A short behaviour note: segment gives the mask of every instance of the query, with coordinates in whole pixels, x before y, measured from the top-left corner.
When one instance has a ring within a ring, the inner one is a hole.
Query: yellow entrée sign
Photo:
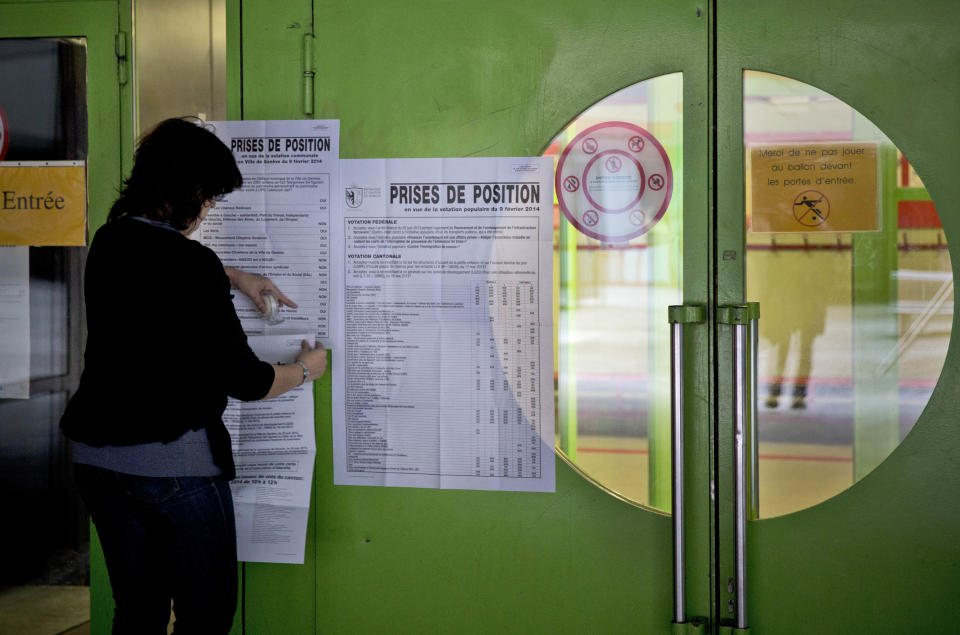
[[[878,229],[878,152],[876,143],[837,142],[833,143],[812,143],[751,145],[748,150],[749,169],[751,186],[748,199],[748,214],[751,218],[751,231],[756,232],[816,232],[869,231]]]
[[[85,228],[87,207],[85,165],[80,161],[25,162],[0,162],[0,245],[65,246],[85,245]]]

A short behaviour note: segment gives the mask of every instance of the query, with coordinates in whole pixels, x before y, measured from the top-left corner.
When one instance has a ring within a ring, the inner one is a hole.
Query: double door
[[[522,156],[557,151],[584,126],[568,126],[600,100],[634,84],[680,74],[679,98],[656,106],[680,111],[666,148],[673,170],[674,205],[661,220],[664,239],[676,245],[679,269],[667,276],[678,291],[644,315],[631,314],[616,287],[581,302],[613,314],[614,338],[630,339],[629,328],[669,333],[667,304],[697,307],[684,313],[684,422],[682,536],[685,541],[682,601],[675,588],[669,468],[669,433],[656,438],[651,411],[669,404],[669,346],[655,346],[645,368],[648,425],[646,501],[583,477],[584,445],[570,447],[572,411],[581,427],[596,414],[576,403],[587,383],[562,356],[572,341],[581,361],[592,353],[590,312],[580,312],[570,328],[563,293],[607,266],[563,259],[567,243],[611,250],[602,238],[591,244],[557,204],[558,476],[555,495],[333,487],[324,400],[320,400],[311,570],[305,574],[303,628],[318,630],[666,632],[678,618],[694,633],[746,627],[759,632],[934,632],[957,616],[951,590],[958,578],[957,513],[947,494],[960,476],[950,456],[960,442],[951,385],[960,368],[946,337],[932,340],[943,369],[914,382],[855,370],[877,345],[864,307],[903,304],[906,267],[876,261],[890,252],[869,244],[872,236],[897,246],[902,226],[883,210],[890,161],[906,170],[890,143],[909,157],[940,210],[940,237],[924,239],[950,258],[946,242],[958,223],[946,206],[956,198],[954,143],[960,131],[950,109],[957,99],[955,9],[951,2],[929,3],[919,10],[883,3],[824,2],[574,2],[396,3],[373,1],[346,4],[318,1],[278,13],[267,3],[243,2],[239,34],[245,74],[232,94],[242,98],[243,118],[328,117],[341,119],[343,157]],[[761,299],[760,352],[759,389],[745,388],[748,403],[759,397],[760,442],[765,419],[797,406],[830,418],[834,401],[851,410],[850,455],[810,462],[813,472],[866,465],[847,485],[767,519],[757,508],[749,485],[765,476],[746,466],[748,519],[737,533],[736,335],[753,299]],[[747,149],[795,143],[821,153],[859,146],[876,147],[873,217],[864,226],[813,233],[819,218],[799,202],[796,233],[783,238],[746,221],[762,168]],[[788,372],[775,368],[775,326],[793,318],[815,322],[802,307],[821,301],[832,280],[846,280],[850,306],[825,310],[823,328],[811,327],[819,363]],[[793,138],[772,122],[758,130],[751,120],[757,102],[779,114],[825,102],[823,94],[849,106],[850,126],[846,138],[793,127]],[[266,565],[247,565],[246,624],[256,632],[291,588],[289,573]],[[896,440],[871,459],[862,430],[892,407]],[[895,397],[914,384],[928,387],[913,415]],[[278,58],[290,59],[290,91],[276,90]],[[832,351],[836,329],[852,331],[851,353]],[[823,253],[832,257],[785,264],[770,255]],[[915,320],[894,311],[894,333],[894,344]],[[630,350],[624,346],[603,359],[614,370]],[[302,68],[295,63],[303,36],[313,44]],[[655,262],[620,253],[619,267]],[[788,291],[784,306],[765,291],[771,287]],[[307,99],[297,93],[302,71],[307,73]],[[853,370],[830,374],[838,358]],[[783,403],[770,407],[779,383]],[[883,132],[869,136],[863,120]],[[617,120],[632,116],[622,103]]]

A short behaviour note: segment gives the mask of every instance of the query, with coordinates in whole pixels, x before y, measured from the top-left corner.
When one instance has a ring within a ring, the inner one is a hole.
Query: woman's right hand
[[[310,380],[316,380],[322,377],[325,372],[327,364],[326,351],[320,342],[315,342],[315,346],[311,348],[310,343],[306,340],[301,341],[301,352],[297,355],[296,360],[304,363],[307,367],[310,373]]]
[[[300,364],[304,364],[309,372],[309,380],[313,381],[322,377],[325,372],[327,364],[326,359],[326,351],[319,342],[315,342],[315,347],[311,347],[308,341],[303,340],[301,344],[301,350],[295,359],[301,363],[283,364],[273,364],[274,372],[274,380],[270,389],[263,399],[270,399],[276,397],[296,388],[304,383],[303,369]]]

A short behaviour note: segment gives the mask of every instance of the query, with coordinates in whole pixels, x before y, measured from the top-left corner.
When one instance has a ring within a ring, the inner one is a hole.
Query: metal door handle
[[[746,628],[746,542],[747,496],[745,442],[747,411],[747,389],[746,364],[748,324],[735,324],[734,329],[734,450],[735,472],[734,496],[735,506],[735,539],[736,627],[740,629]]]
[[[758,433],[758,413],[757,409],[758,397],[758,363],[759,333],[758,322],[760,315],[759,302],[747,302],[750,309],[750,344],[751,348],[750,379],[750,396],[749,401],[750,407],[748,449],[750,457],[750,508],[749,519],[754,520],[759,518],[759,495],[758,474],[759,470],[758,457],[759,440]]]
[[[684,357],[683,335],[685,324],[704,322],[705,311],[702,306],[678,305],[668,307],[668,314],[671,325],[671,431],[672,459],[671,472],[673,540],[674,590],[674,622],[678,624],[686,623],[685,574],[684,497]]]
[[[735,628],[747,629],[746,563],[746,532],[748,495],[746,444],[748,420],[750,415],[748,395],[751,391],[747,368],[748,342],[753,311],[750,305],[719,306],[718,322],[731,325],[733,329],[733,380],[734,498],[734,536]]]

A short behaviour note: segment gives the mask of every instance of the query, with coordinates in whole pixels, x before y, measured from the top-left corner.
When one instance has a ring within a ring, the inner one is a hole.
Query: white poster
[[[30,317],[29,294],[29,246],[0,246],[0,361],[0,398],[28,399],[30,384]]]
[[[234,302],[245,331],[263,333],[314,332],[316,339],[328,346],[331,339],[328,310],[329,290],[329,225],[332,194],[338,190],[339,163],[339,120],[256,121],[211,122],[206,124],[233,152],[243,177],[243,188],[225,196],[210,212],[197,233],[197,238],[216,252],[224,265],[268,276],[281,291],[298,305],[297,309],[282,307],[283,323],[267,324],[252,302],[240,292],[234,295]]]
[[[552,158],[531,158],[398,159],[350,160],[341,161],[341,216],[331,227],[335,351],[333,365],[334,482],[338,484],[498,490],[555,491],[552,350],[552,233],[553,223]]]
[[[232,440],[237,476],[231,483],[235,506],[239,560],[254,562],[303,563],[308,513],[315,455],[313,383],[309,382],[278,397],[263,401],[245,402],[230,399],[223,418]],[[259,358],[270,363],[292,363],[299,351],[303,339],[309,340],[312,334],[249,336],[249,343]]]

